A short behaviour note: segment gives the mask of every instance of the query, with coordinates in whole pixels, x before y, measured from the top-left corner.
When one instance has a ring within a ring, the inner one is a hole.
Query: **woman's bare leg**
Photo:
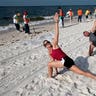
[[[48,65],[48,77],[52,77],[53,69],[53,68]]]
[[[72,71],[78,74],[83,75],[87,77],[89,77],[96,80],[96,76],[92,74],[89,72],[84,71],[80,69],[75,65],[74,65],[69,69]]]
[[[53,71],[53,67],[56,68],[61,68],[65,66],[59,61],[51,61],[53,62],[49,62],[48,65],[48,76],[51,77],[52,77]]]
[[[55,68],[56,74],[58,74],[58,70],[59,69]]]

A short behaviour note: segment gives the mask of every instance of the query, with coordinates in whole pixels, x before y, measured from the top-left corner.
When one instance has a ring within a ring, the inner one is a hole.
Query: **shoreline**
[[[13,29],[9,28],[11,29],[7,30],[0,31],[0,46],[6,45],[6,44],[10,43],[14,43],[15,41],[19,41],[29,39],[31,39],[39,34],[46,32],[49,32],[54,30],[54,23],[52,19],[50,19],[48,20],[39,21],[35,22],[30,22],[29,24],[30,28],[30,32],[33,33],[29,35],[24,33],[25,32],[19,32],[16,30],[14,25],[12,25]],[[69,18],[66,18],[64,22],[64,28],[72,26],[78,24],[77,20],[77,16],[76,15],[73,19],[72,24],[70,22]],[[87,23],[86,22],[86,21],[83,20],[83,22]],[[22,29],[22,26],[21,27]]]
[[[28,35],[30,34],[26,34],[23,30],[23,32],[19,32],[15,29],[14,29],[3,31],[0,32],[0,46],[2,46],[8,44],[15,43],[13,42],[24,40],[31,39],[41,33],[48,32],[52,30],[53,28],[53,23],[45,23],[47,24],[42,24],[36,25],[32,26],[34,25],[28,25],[30,26],[30,30],[32,34]]]
[[[45,19],[44,20],[30,21],[29,25],[32,26],[32,25],[34,26],[38,25],[36,26],[41,25],[43,25],[49,23],[53,23],[53,16],[47,16],[43,18]],[[13,23],[11,23],[9,24],[4,26],[0,26],[0,33],[5,33],[4,32],[5,31],[9,31],[13,30],[11,31],[15,30],[15,27]],[[69,21],[70,18],[68,17],[64,17],[65,23],[68,21]],[[77,16],[72,17],[75,19],[77,19]],[[20,23],[20,24],[22,28],[23,23]],[[3,31],[3,32],[2,32],[2,31]]]

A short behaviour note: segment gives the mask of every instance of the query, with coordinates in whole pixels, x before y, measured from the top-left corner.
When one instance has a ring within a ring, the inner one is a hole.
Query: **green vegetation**
[[[32,17],[31,16],[30,21],[39,21],[44,20],[44,17],[40,17],[42,16],[38,17]]]

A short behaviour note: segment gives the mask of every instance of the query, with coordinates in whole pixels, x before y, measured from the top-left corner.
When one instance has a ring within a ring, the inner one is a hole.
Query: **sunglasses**
[[[49,41],[45,41],[43,45],[44,45],[44,48],[45,46],[46,48],[47,44],[51,43]]]

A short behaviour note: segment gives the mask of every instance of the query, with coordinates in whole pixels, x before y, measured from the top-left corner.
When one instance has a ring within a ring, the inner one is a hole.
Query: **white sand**
[[[96,81],[92,79],[79,75],[65,69],[59,69],[61,73],[62,74],[57,75],[54,79],[50,78],[52,79],[47,78],[47,64],[49,60],[48,53],[47,55],[47,51],[42,45],[42,40],[47,39],[51,40],[54,33],[55,32],[51,31],[49,32],[44,32],[38,35],[31,39],[31,36],[27,37],[23,34],[24,35],[19,35],[16,37],[20,36],[24,36],[27,38],[25,39],[20,39],[19,41],[15,39],[14,43],[8,43],[6,40],[7,44],[0,46],[0,96],[96,96]],[[86,30],[90,30],[91,27],[93,23],[93,20],[89,22],[81,23],[70,26],[70,24],[66,24],[65,26],[67,27],[63,28],[60,28],[60,45],[65,52],[75,61],[77,66],[84,70],[88,70],[93,73],[96,74],[96,51],[94,55],[95,56],[88,57],[88,52],[89,42],[88,38],[85,38],[82,33]]]

